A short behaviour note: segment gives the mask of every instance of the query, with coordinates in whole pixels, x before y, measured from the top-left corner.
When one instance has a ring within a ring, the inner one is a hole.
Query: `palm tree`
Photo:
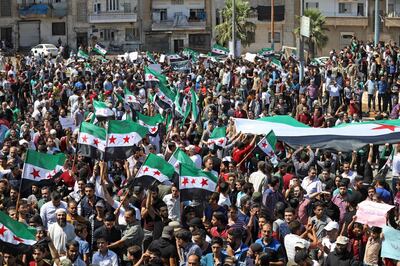
[[[318,9],[306,9],[303,15],[310,18],[310,36],[307,40],[310,52],[311,52],[311,57],[314,58],[316,49],[321,49],[326,46],[328,40],[328,36],[324,32],[330,30],[325,27],[326,19],[321,13]],[[296,28],[295,32],[299,37],[300,28]],[[297,16],[298,21],[300,22],[300,16]]]
[[[248,21],[249,16],[251,11],[250,5],[248,1],[240,0],[236,0],[235,20],[236,26],[236,36],[243,46],[248,46],[251,42],[249,36],[250,34],[254,34],[256,27],[254,23]],[[222,45],[226,45],[232,38],[232,17],[233,9],[232,0],[225,0],[225,7],[222,12],[223,23],[216,26],[216,31],[217,33],[216,38],[218,43]]]

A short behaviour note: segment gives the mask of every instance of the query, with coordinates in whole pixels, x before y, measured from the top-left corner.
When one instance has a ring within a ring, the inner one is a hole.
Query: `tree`
[[[240,0],[236,0],[235,20],[236,28],[236,34],[237,40],[240,40],[243,46],[247,46],[251,44],[249,36],[255,33],[256,25],[248,20],[251,10],[250,5],[248,1]],[[232,0],[225,0],[225,7],[222,12],[223,23],[216,26],[216,38],[218,43],[222,45],[226,45],[232,38],[232,18],[233,8]]]
[[[330,30],[325,27],[326,19],[321,13],[318,9],[306,9],[304,12],[304,16],[310,17],[310,36],[307,40],[312,59],[315,55],[316,49],[321,49],[326,46],[328,40],[328,36],[324,32]],[[300,28],[296,28],[295,33],[300,37]],[[296,16],[300,24],[300,16]]]

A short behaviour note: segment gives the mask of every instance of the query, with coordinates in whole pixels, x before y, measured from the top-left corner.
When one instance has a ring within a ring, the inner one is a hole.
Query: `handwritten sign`
[[[384,239],[382,243],[381,256],[381,257],[394,259],[396,260],[400,260],[400,230],[397,230],[391,227],[385,226],[383,228]]]
[[[59,120],[63,128],[63,129],[70,128],[71,128],[72,131],[74,131],[76,127],[74,121],[74,119],[69,117],[59,117]]]
[[[363,201],[358,205],[358,209],[356,215],[357,217],[356,222],[358,222],[362,224],[366,224],[370,226],[382,227],[386,225],[386,213],[395,206],[387,204],[372,202],[374,201]]]

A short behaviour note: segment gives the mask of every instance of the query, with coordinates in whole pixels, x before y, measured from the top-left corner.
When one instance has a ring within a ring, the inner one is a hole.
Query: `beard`
[[[58,219],[57,221],[59,225],[59,226],[64,227],[66,226],[66,219]]]

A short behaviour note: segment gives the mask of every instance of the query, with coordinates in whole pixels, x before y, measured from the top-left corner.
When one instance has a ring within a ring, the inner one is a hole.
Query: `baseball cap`
[[[347,237],[343,236],[339,236],[336,241],[336,244],[345,245],[347,245],[349,243],[349,239]]]
[[[174,228],[170,226],[165,226],[163,229],[161,237],[164,238],[166,238],[171,240],[174,230]]]
[[[305,249],[306,248],[303,242],[296,242],[294,246],[296,248]]]
[[[334,229],[338,230],[339,229],[339,225],[338,223],[334,221],[330,221],[325,227],[324,229],[327,231],[330,231]]]

